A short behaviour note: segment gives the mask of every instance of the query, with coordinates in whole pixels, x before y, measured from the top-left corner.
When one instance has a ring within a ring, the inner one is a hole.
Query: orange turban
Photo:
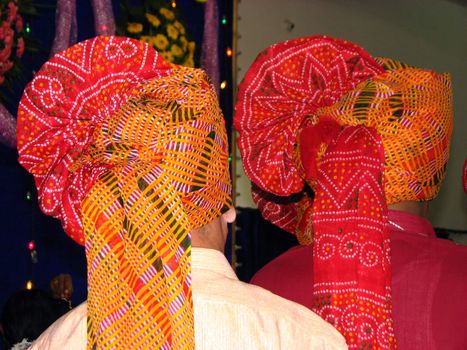
[[[204,71],[168,64],[148,45],[128,38],[99,37],[78,44],[56,55],[45,64],[25,90],[18,113],[18,145],[21,164],[35,176],[41,206],[45,212],[61,219],[66,232],[79,242],[85,242],[88,265],[88,349],[194,349],[194,330],[190,272],[191,230],[209,223],[232,205],[228,164],[227,141],[223,117],[213,88]]]
[[[412,67],[391,59],[377,59],[386,71],[358,85],[333,106],[318,109],[317,114],[330,116],[341,125],[363,125],[375,128],[382,140],[385,157],[385,188],[386,200],[388,204],[404,201],[425,201],[433,199],[438,193],[444,177],[448,160],[453,118],[451,82],[449,73],[438,74],[434,71]]]
[[[319,167],[319,158],[325,153],[326,143],[315,144],[317,159],[310,160],[310,155],[300,151],[300,135],[306,127],[324,120],[333,120],[341,126],[361,125],[375,128],[382,141],[385,153],[384,186],[387,204],[408,200],[425,201],[433,199],[438,193],[445,174],[448,159],[453,118],[451,81],[448,73],[440,74],[430,70],[412,67],[395,60],[380,58],[374,59],[361,48],[350,42],[326,36],[313,36],[291,40],[273,45],[259,55],[240,84],[234,122],[239,134],[238,142],[245,170],[253,183],[253,196],[264,217],[293,234],[303,229],[296,221],[302,214],[297,201],[306,183],[313,189],[315,180],[305,173],[304,164],[309,167]]]

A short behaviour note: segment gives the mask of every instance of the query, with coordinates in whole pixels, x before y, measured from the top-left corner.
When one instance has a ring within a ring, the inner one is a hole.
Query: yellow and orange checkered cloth
[[[388,204],[404,201],[427,201],[436,197],[444,178],[449,155],[453,115],[451,81],[449,73],[439,74],[433,71],[412,67],[392,59],[381,58],[376,59],[387,71],[359,84],[334,105],[317,109],[317,114],[330,116],[341,125],[362,125],[375,128],[382,139],[385,157],[385,195]]]
[[[52,58],[38,73],[25,91],[19,110],[18,133],[20,137],[20,162],[36,176],[41,205],[68,224],[65,228],[79,243],[81,231],[84,236],[88,266],[88,349],[194,349],[194,325],[190,274],[191,230],[207,224],[232,205],[225,126],[214,90],[204,71],[166,64],[150,46],[130,39],[113,37],[99,37],[78,44]]]

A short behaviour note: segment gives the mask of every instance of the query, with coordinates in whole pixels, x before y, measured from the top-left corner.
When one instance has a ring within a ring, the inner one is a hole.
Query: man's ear
[[[224,220],[228,223],[233,223],[236,217],[236,212],[235,208],[230,208],[228,211],[223,214],[222,215],[223,220]]]

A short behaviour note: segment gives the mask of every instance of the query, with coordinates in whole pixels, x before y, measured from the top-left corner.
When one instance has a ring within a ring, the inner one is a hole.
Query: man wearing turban
[[[315,36],[296,39],[273,45],[259,54],[239,87],[234,123],[239,133],[239,145],[245,170],[253,184],[253,197],[264,217],[297,237],[302,246],[293,248],[268,264],[254,276],[252,282],[312,309],[333,325],[345,336],[349,349],[464,349],[467,345],[465,333],[467,306],[462,296],[467,294],[467,249],[437,238],[430,224],[425,218],[428,202],[437,195],[446,170],[452,127],[452,95],[449,75],[412,67],[392,59],[375,59],[355,44],[335,38]]]
[[[18,138],[19,162],[35,176],[42,211],[61,220],[65,231],[77,242],[85,245],[88,267],[88,301],[57,321],[37,341],[31,349],[85,349],[110,349],[226,349],[248,348],[344,349],[346,343],[335,330],[306,308],[278,297],[258,287],[239,282],[223,254],[228,223],[234,220],[228,162],[227,141],[223,117],[212,85],[203,71],[169,64],[148,45],[132,39],[115,37],[98,37],[78,44],[56,55],[45,64],[26,88],[18,112]]]

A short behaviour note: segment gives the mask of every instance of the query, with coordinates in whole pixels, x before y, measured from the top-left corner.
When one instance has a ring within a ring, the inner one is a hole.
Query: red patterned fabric
[[[246,173],[256,185],[253,192],[254,199],[260,209],[267,206],[267,210],[262,210],[267,215],[266,219],[270,220],[280,227],[290,232],[295,232],[297,214],[307,210],[293,201],[284,206],[282,203],[289,200],[284,198],[278,206],[276,199],[270,200],[271,196],[287,196],[300,192],[305,184],[296,166],[294,155],[298,132],[305,117],[310,116],[316,122],[318,118],[314,114],[318,108],[334,104],[347,92],[358,84],[385,70],[367,53],[361,48],[351,42],[324,36],[314,36],[296,39],[273,45],[259,55],[248,71],[239,87],[234,123],[236,129],[240,131],[238,143]]]
[[[327,149],[327,145],[331,143],[341,130],[340,125],[334,120],[325,118],[321,118],[318,124],[307,126],[303,126],[300,132],[298,146],[296,163],[300,164],[299,169],[303,169],[303,173],[302,177],[314,188],[320,166],[321,159]]]
[[[17,139],[20,163],[33,174],[38,190],[40,206],[44,213],[51,215],[62,221],[65,232],[79,244],[84,244],[84,237],[80,215],[81,203],[90,187],[108,167],[88,163],[81,166],[82,151],[87,149],[93,138],[93,134],[89,130],[98,127],[104,119],[112,115],[128,100],[130,93],[137,84],[150,79],[165,76],[170,73],[170,66],[154,50],[144,43],[126,38],[110,37],[100,37],[79,43],[70,49],[56,55],[45,64],[25,90],[18,113]]]
[[[404,212],[389,210],[388,214],[391,239],[391,265],[394,330],[396,336],[398,349],[411,350],[467,350],[467,335],[464,328],[467,323],[467,282],[465,268],[467,264],[467,246],[456,244],[449,240],[437,238],[429,221],[422,217]],[[313,245],[293,247],[269,263],[254,275],[251,282],[287,299],[297,302],[311,309],[315,306],[310,296],[314,286],[313,275]]]
[[[244,159],[244,166],[247,173],[260,188],[280,196],[284,196],[301,191],[303,186],[303,180],[298,175],[291,157],[297,132],[304,116],[312,115],[319,107],[331,105],[359,83],[383,71],[382,67],[361,48],[350,42],[323,36],[296,39],[274,45],[262,52],[251,66],[239,88],[238,99],[235,110],[235,127],[241,131],[238,143],[241,151],[248,149],[251,156]]]
[[[313,261],[314,269],[313,310],[336,327],[345,336],[349,349],[395,349],[395,341],[392,318],[390,254],[388,217],[383,185],[384,153],[380,137],[375,129],[359,126],[350,126],[345,128],[330,144],[322,159],[318,173],[312,210],[312,219],[314,234]]]
[[[297,235],[301,244],[309,244],[314,240],[314,310],[336,327],[345,337],[350,349],[394,349],[396,345],[392,325],[390,281],[389,239],[387,225],[387,210],[383,185],[384,153],[379,135],[374,129],[363,126],[341,126],[320,112],[321,108],[336,104],[342,97],[360,83],[384,72],[384,68],[358,46],[338,39],[317,36],[289,41],[272,46],[260,55],[252,65],[240,87],[234,123],[240,134],[238,143],[246,173],[254,183],[253,198],[266,219]]]

